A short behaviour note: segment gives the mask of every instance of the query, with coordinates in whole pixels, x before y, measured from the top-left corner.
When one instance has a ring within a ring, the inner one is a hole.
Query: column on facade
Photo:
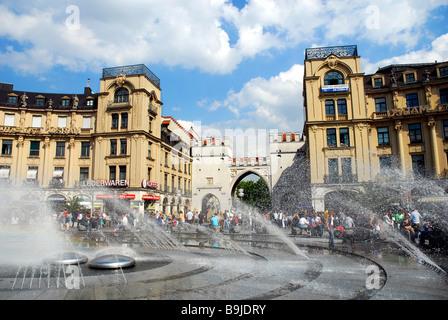
[[[44,152],[42,170],[42,178],[41,185],[46,187],[49,183],[52,177],[51,175],[53,174],[50,167],[49,168],[50,159],[49,161],[50,153],[50,140],[47,136],[44,140],[44,144],[43,146]]]
[[[438,154],[437,139],[436,126],[436,122],[433,116],[428,119],[428,125],[430,128],[431,143],[434,171],[436,175],[440,175],[440,164]]]
[[[75,164],[74,156],[75,158],[75,140],[74,138],[70,138],[69,143],[69,163],[67,172],[66,177],[67,175],[67,182],[66,187],[70,187],[74,185],[74,181],[77,174],[77,173],[78,172],[74,171],[77,166],[73,165]],[[72,170],[72,172],[69,171]]]
[[[403,126],[401,122],[402,121],[396,121],[395,124],[395,128],[397,132],[398,142],[398,148],[400,157],[401,171],[404,176],[406,173],[406,164],[404,152],[403,132]]]
[[[26,158],[23,156],[23,152],[24,140],[23,136],[19,136],[18,138],[17,149],[17,164],[16,169],[17,167],[16,178],[16,184],[19,185],[23,182],[24,178],[24,174],[22,169],[24,166],[23,160]],[[20,181],[18,180],[21,179]]]

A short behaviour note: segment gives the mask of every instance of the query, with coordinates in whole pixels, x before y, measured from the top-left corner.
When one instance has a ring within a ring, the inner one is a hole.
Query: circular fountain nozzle
[[[87,262],[88,260],[87,256],[84,255],[76,252],[64,252],[56,255],[47,259],[44,261],[50,264],[60,264],[67,265],[82,264]]]
[[[90,268],[103,269],[114,269],[130,267],[135,265],[135,259],[132,258],[127,256],[114,254],[108,254],[110,255],[101,256],[90,261],[89,266]]]

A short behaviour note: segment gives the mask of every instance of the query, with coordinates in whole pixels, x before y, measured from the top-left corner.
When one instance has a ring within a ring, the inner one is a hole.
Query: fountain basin
[[[46,259],[45,261],[50,264],[57,264],[68,265],[83,264],[87,262],[88,260],[87,256],[84,255],[79,253],[73,252],[65,252],[63,253],[57,254],[56,256]]]
[[[87,265],[91,268],[100,269],[112,269],[125,268],[130,267],[135,265],[135,259],[132,258],[127,256],[114,254],[108,254],[110,255],[106,255],[98,257],[90,261],[89,265]]]

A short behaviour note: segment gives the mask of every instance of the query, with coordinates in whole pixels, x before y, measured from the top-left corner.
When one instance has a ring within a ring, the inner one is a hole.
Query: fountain
[[[337,250],[329,251],[327,238],[310,238],[303,236],[291,236],[290,229],[282,229],[268,221],[253,209],[239,204],[240,209],[251,213],[252,225],[238,233],[229,233],[203,226],[191,225],[173,231],[162,226],[152,219],[141,219],[138,227],[118,231],[102,228],[90,231],[61,231],[49,212],[41,211],[36,223],[12,223],[13,219],[4,220],[0,227],[0,292],[3,299],[13,299],[19,296],[26,299],[158,299],[190,300],[195,299],[227,300],[282,299],[385,299],[424,298],[447,299],[448,286],[441,268],[425,254],[417,254],[420,250],[403,238],[393,239],[394,231],[390,230],[387,245],[359,243],[356,251],[345,250],[341,242],[337,240]],[[346,202],[355,210],[361,210],[360,204]],[[395,276],[389,282],[390,273]]]

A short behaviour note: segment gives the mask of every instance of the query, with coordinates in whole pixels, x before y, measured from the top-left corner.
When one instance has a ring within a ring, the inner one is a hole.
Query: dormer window
[[[120,103],[129,102],[129,91],[125,88],[121,88],[116,91],[114,97],[114,103]]]
[[[405,74],[405,82],[408,83],[412,83],[416,81],[415,74],[416,73],[407,73],[409,74]]]
[[[43,106],[45,103],[45,98],[41,96],[37,97],[36,98],[36,105],[41,106]]]
[[[335,85],[344,84],[344,79],[342,74],[338,72],[335,71],[331,71],[327,73],[324,78],[324,85]]]
[[[381,78],[374,78],[373,81],[374,83],[374,87],[382,87],[383,85],[383,79]]]
[[[439,70],[439,77],[443,77],[448,76],[448,66],[443,66],[445,67],[440,67]]]
[[[18,100],[18,96],[13,94],[12,94],[8,96],[8,103],[11,104],[17,104]]]
[[[62,106],[66,106],[64,107],[70,106],[70,98],[68,97],[63,97],[62,100]]]

